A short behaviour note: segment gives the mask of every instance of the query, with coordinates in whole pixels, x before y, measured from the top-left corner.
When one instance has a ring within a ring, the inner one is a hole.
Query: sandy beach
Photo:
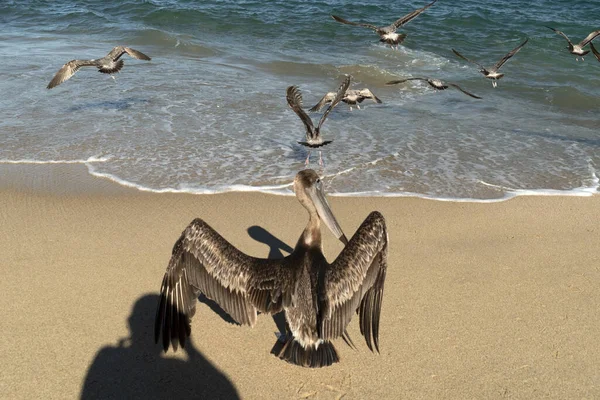
[[[201,217],[242,251],[260,257],[286,255],[306,224],[306,213],[294,197],[249,193],[202,195],[144,193],[89,176],[84,165],[0,166],[0,261],[1,355],[0,397],[13,399],[122,398],[360,399],[509,398],[600,398],[600,347],[597,342],[600,329],[600,270],[598,213],[600,197],[520,197],[504,202],[486,204],[432,201],[414,198],[329,198],[333,209],[347,235],[351,235],[371,210],[378,210],[386,217],[390,240],[388,270],[382,312],[381,355],[369,352],[355,319],[348,329],[358,348],[352,351],[341,339],[335,342],[342,362],[326,369],[311,370],[289,365],[269,353],[276,340],[277,324],[271,316],[260,316],[255,328],[234,325],[211,304],[200,304],[192,325],[192,339],[186,350],[164,355],[153,339],[153,322],[159,287],[175,240],[193,218]],[[328,232],[324,232],[326,257],[334,259],[343,246]]]

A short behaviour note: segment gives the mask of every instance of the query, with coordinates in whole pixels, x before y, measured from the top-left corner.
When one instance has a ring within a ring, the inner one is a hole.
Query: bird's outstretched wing
[[[394,30],[395,30],[415,18],[423,12],[434,4],[437,0],[434,0],[434,1],[421,8],[414,11],[408,14],[397,20],[388,27]]]
[[[289,106],[297,115],[302,121],[305,126],[307,138],[313,138],[315,135],[315,129],[313,123],[311,119],[302,107],[302,94],[297,86],[289,86],[286,91],[286,98]]]
[[[481,70],[485,70],[485,67],[481,64],[464,56],[454,49],[451,50],[456,54],[456,55],[464,60],[474,64],[478,66]]]
[[[325,105],[329,103],[335,99],[336,93],[334,92],[329,92],[323,96],[316,105],[309,109],[309,112],[316,112],[321,110]]]
[[[388,238],[384,217],[378,212],[372,212],[364,221],[335,261],[326,269],[324,280],[323,291],[320,296],[324,303],[320,305],[318,324],[320,339],[329,340],[342,336],[354,313],[358,311],[361,334],[365,337],[369,349],[379,351],[379,325],[383,292],[387,266],[387,258]]]
[[[338,89],[335,97],[331,103],[322,116],[317,127],[317,131],[320,131],[320,129],[329,114],[338,103],[342,100],[346,93],[350,85],[351,80],[351,76],[348,74]]]
[[[81,67],[86,66],[95,66],[95,63],[91,60],[71,60],[62,66],[61,68],[55,75],[48,85],[46,89],[50,89],[62,83],[72,77]]]
[[[494,68],[497,70],[509,59],[519,52],[524,45],[528,42],[528,37],[524,42],[512,50],[508,53],[499,61],[495,64]]]
[[[556,33],[562,36],[566,39],[570,46],[571,47],[573,46],[572,42],[570,40],[567,35],[563,33],[563,32],[551,27],[547,26],[546,27],[552,30]]]
[[[374,102],[379,104],[383,102],[374,94],[367,88],[364,89],[360,90],[359,93],[364,98],[373,100]]]
[[[108,53],[106,57],[111,59],[116,62],[123,54],[127,54],[132,57],[137,59],[146,60],[151,60],[151,58],[143,53],[134,49],[128,47],[122,46],[116,46]]]
[[[600,61],[600,52],[594,47],[593,43],[590,43],[590,47],[592,52],[598,61]]]
[[[359,26],[368,28],[377,31],[378,27],[374,25],[366,23],[360,23],[349,21],[340,17],[335,15],[331,15],[334,20],[341,23],[355,26]]]
[[[427,78],[415,77],[411,77],[413,78],[407,78],[399,80],[395,80],[387,82],[386,85],[393,85],[406,82],[406,81],[417,80],[427,81]]]
[[[482,99],[482,98],[471,93],[461,88],[459,85],[451,83],[447,83],[448,86],[451,86],[457,89],[463,93],[471,97],[478,99]]]
[[[179,344],[183,347],[191,331],[190,322],[195,310],[197,298],[200,293],[213,300],[236,321],[241,324],[254,325],[258,311],[272,313],[279,312],[284,305],[291,305],[293,289],[288,287],[293,280],[288,274],[294,272],[289,268],[281,268],[286,259],[280,260],[257,259],[244,254],[228,242],[201,219],[196,219],[189,224],[175,244],[161,287],[155,322],[155,339],[157,343],[162,333],[162,346],[166,352],[171,344],[175,351]]]
[[[591,32],[589,35],[580,42],[580,46],[583,47],[585,46],[593,40],[598,36],[600,35],[600,30],[598,30]]]

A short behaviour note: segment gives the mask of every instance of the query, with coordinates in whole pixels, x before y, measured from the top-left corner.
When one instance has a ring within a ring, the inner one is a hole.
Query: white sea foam
[[[13,160],[7,159],[0,159],[0,164],[78,164],[99,163],[108,162],[112,158],[109,156],[105,157],[99,156],[92,156],[87,159],[63,160],[46,160],[24,159]]]

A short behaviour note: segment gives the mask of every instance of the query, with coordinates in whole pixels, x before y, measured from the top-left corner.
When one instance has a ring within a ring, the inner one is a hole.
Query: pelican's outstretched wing
[[[47,89],[50,89],[62,83],[72,77],[81,67],[86,66],[95,66],[95,63],[91,60],[72,60],[64,64],[61,68],[55,75],[48,85],[47,84]]]
[[[591,32],[588,36],[581,41],[580,46],[583,47],[585,46],[593,40],[598,36],[600,35],[600,30],[596,30],[596,31]]]
[[[481,64],[475,61],[469,59],[464,56],[454,49],[451,50],[459,57],[463,59],[480,67],[480,69],[485,70],[487,69]]]
[[[590,47],[592,52],[597,59],[599,62],[600,60],[600,54],[596,48],[594,47],[593,43],[590,43]]]
[[[321,110],[325,105],[329,103],[335,99],[336,93],[334,92],[329,92],[323,96],[316,105],[309,109],[309,112],[316,112]]]
[[[418,16],[420,14],[433,5],[437,0],[434,0],[434,1],[425,6],[410,13],[399,19],[389,26],[394,30],[394,31],[401,26],[407,23]]]
[[[342,99],[345,95],[348,88],[352,77],[348,74],[338,89],[335,97],[325,112],[322,116],[317,127],[317,131],[320,131],[320,129],[326,119],[328,115],[332,110]]]
[[[359,26],[368,28],[377,31],[378,27],[374,25],[366,23],[359,23],[346,20],[338,16],[332,15],[331,15],[334,20],[341,23],[355,26]]]
[[[556,33],[562,36],[566,39],[570,46],[571,47],[573,46],[572,42],[570,40],[567,36],[567,35],[563,33],[563,32],[551,27],[547,26],[546,27],[552,30]]]
[[[195,219],[188,226],[174,245],[173,252],[162,282],[155,322],[155,339],[157,343],[162,332],[162,346],[166,352],[171,344],[176,351],[179,343],[183,347],[191,331],[190,322],[195,310],[197,298],[200,293],[215,301],[238,323],[253,326],[256,321],[257,311],[273,313],[279,312],[283,306],[291,304],[292,288],[288,287],[294,278],[287,275],[293,273],[290,268],[279,268],[285,263],[285,259],[281,260],[258,259],[244,254],[228,242],[201,219]]]
[[[459,85],[451,83],[447,83],[448,86],[451,86],[457,89],[463,93],[471,97],[478,99],[482,99],[482,98],[471,93],[461,88]]]
[[[302,105],[302,94],[297,86],[289,86],[286,91],[286,98],[289,106],[298,116],[302,121],[305,126],[307,138],[313,138],[315,135],[315,129],[312,121],[308,114],[303,110]]]
[[[116,46],[108,53],[106,57],[111,59],[116,62],[122,55],[126,53],[130,56],[137,59],[147,60],[151,60],[151,58],[143,53],[133,49],[127,47],[121,46]]]
[[[494,69],[497,70],[509,59],[519,52],[524,45],[528,42],[528,37],[524,42],[512,50],[508,53],[499,61],[495,64]]]
[[[379,351],[379,324],[383,292],[387,266],[387,259],[388,237],[384,217],[378,212],[372,212],[365,220],[337,258],[326,270],[324,280],[323,291],[320,295],[325,304],[321,304],[318,320],[319,336],[324,340],[329,340],[343,335],[347,326],[355,312],[359,313],[361,334],[365,337],[369,349]]]

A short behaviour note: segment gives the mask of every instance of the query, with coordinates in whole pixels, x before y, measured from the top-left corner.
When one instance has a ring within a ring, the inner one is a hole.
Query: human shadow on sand
[[[161,346],[154,343],[154,319],[159,296],[155,294],[147,294],[137,300],[128,319],[130,337],[120,339],[117,345],[104,347],[97,354],[87,372],[80,399],[240,399],[237,391],[231,382],[195,348],[192,341],[187,342],[185,348],[178,351],[185,355],[185,359],[165,357]]]

